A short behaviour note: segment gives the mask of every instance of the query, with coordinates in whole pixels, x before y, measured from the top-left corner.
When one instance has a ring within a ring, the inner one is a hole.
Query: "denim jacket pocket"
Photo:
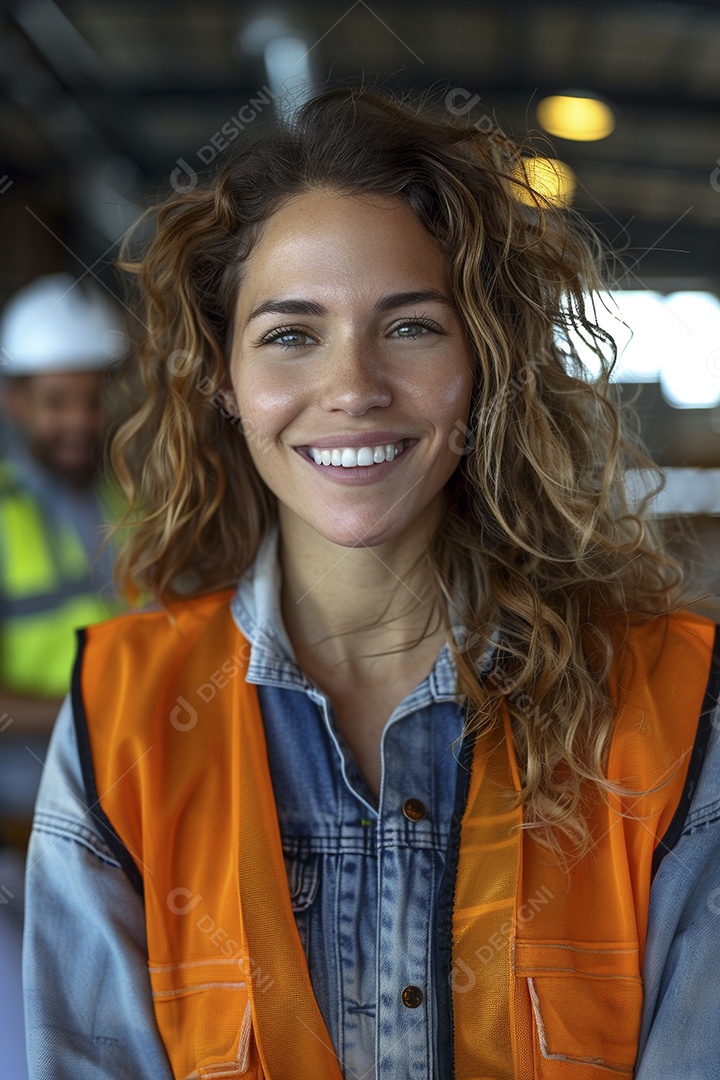
[[[306,957],[308,957],[311,946],[311,927],[314,902],[317,896],[320,882],[320,854],[315,852],[303,854],[285,852],[285,861],[292,907],[296,923]]]
[[[241,961],[208,959],[149,967],[155,1017],[173,1069],[173,1075],[180,1080],[232,1080],[236,1077],[246,1080],[263,1080],[264,1075],[254,1041],[250,998]]]
[[[604,1073],[631,1077],[636,1059],[642,1009],[643,991],[639,965],[639,949],[635,943],[556,941],[516,941],[514,953],[515,976],[526,980],[531,1005],[536,1049],[536,1077],[540,1080],[558,1080],[571,1076],[576,1080],[597,1078]]]

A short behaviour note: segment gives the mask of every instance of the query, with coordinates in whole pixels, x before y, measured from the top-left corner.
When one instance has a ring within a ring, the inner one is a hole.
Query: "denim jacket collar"
[[[279,530],[276,524],[261,542],[255,561],[240,581],[231,605],[232,614],[238,627],[252,645],[246,678],[249,683],[290,687],[317,693],[299,667],[282,618],[280,597],[281,575],[279,556]],[[445,642],[430,674],[403,703],[402,709],[411,711],[435,702],[457,700],[457,683],[455,663],[449,643]]]

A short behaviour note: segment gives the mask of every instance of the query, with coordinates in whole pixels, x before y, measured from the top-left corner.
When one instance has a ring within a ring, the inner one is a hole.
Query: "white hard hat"
[[[40,277],[14,295],[5,308],[0,325],[0,375],[17,376],[65,371],[102,370],[124,353],[127,343],[120,319],[113,304],[97,286],[78,281],[66,272]]]

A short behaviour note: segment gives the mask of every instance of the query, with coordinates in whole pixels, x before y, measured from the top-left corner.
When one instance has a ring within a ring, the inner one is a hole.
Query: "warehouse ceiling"
[[[720,5],[685,3],[540,2],[404,3],[399,0],[289,3],[271,8],[224,0],[124,2],[120,0],[25,0],[5,4],[0,33],[0,68],[4,91],[0,114],[0,195],[62,230],[66,220],[77,214],[85,224],[73,238],[89,258],[117,239],[140,207],[153,197],[217,161],[246,125],[273,110],[266,44],[277,31],[300,39],[314,85],[329,79],[364,78],[407,92],[432,90],[435,103],[451,102],[475,123],[497,122],[517,138],[535,131],[537,145],[549,149],[535,115],[536,103],[549,93],[582,90],[605,98],[616,114],[616,130],[602,141],[582,143],[553,138],[550,152],[570,165],[579,179],[574,203],[599,227],[632,275],[655,282],[678,278],[717,290],[720,229]]]

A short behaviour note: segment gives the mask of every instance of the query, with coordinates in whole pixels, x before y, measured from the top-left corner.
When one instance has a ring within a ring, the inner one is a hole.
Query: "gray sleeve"
[[[645,999],[635,1080],[671,1080],[692,1076],[694,1080],[715,1080],[720,1060],[720,733],[716,709],[706,757],[695,795],[678,844],[664,857],[651,891],[648,934],[643,971]]]
[[[23,973],[30,1080],[172,1080],[172,1072],[155,1022],[148,974],[143,902],[101,836],[83,787],[70,699],[65,701],[54,730],[39,791],[27,864]]]

